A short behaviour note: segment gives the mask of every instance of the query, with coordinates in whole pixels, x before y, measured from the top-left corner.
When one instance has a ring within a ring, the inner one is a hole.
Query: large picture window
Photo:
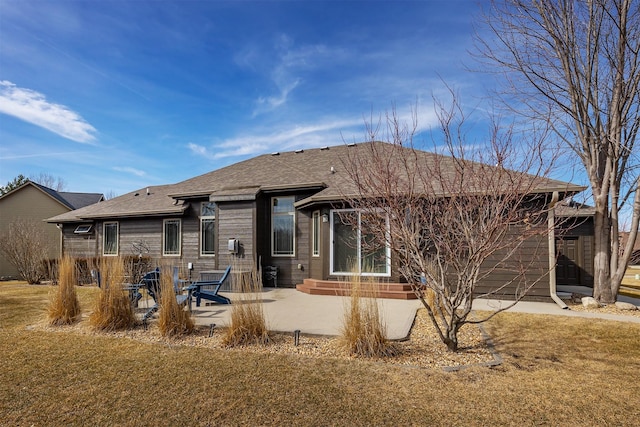
[[[201,206],[200,226],[201,230],[201,255],[206,256],[210,256],[215,255],[215,221],[216,205],[212,202],[204,202]]]
[[[388,245],[382,242],[368,227],[370,223],[382,221],[382,217],[368,218],[367,214],[354,210],[332,210],[331,215],[331,253],[330,262],[331,274],[341,275],[358,274],[376,276],[390,276],[390,249]],[[388,220],[383,220],[388,231]]]
[[[163,255],[168,256],[179,256],[180,254],[181,238],[180,240],[181,232],[181,219],[170,219],[164,220],[163,245]]]
[[[295,218],[294,197],[274,197],[271,204],[272,208],[272,256],[295,256]]]
[[[119,226],[118,222],[105,222],[103,225],[103,255],[118,255],[118,242]]]

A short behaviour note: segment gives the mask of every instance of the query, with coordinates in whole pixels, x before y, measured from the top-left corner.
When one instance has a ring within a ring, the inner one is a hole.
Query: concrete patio
[[[292,332],[299,329],[303,334],[326,335],[339,335],[345,310],[349,303],[350,297],[314,295],[309,295],[294,289],[284,288],[265,288],[261,294],[267,325],[269,330],[280,332]],[[421,305],[419,301],[379,299],[380,311],[387,326],[387,337],[394,340],[408,338],[417,310]],[[193,317],[198,325],[211,325],[224,326],[229,324],[231,305],[211,304],[206,306],[203,300],[201,307],[196,307],[194,302],[192,309]],[[238,300],[238,295],[233,293],[221,293],[234,301]]]
[[[334,336],[340,333],[344,314],[349,302],[349,297],[337,296],[311,295],[289,288],[265,288],[261,294],[268,330],[291,333],[298,329],[304,334]],[[395,340],[408,338],[417,310],[422,306],[418,300],[403,300],[379,299],[380,311],[387,326],[387,338]],[[640,323],[640,317],[613,315],[615,314],[581,312],[561,309],[557,304],[550,302],[539,302],[521,301],[509,310],[513,312],[593,318]],[[207,304],[203,301],[201,307],[195,307],[195,300],[192,309],[193,317],[198,325],[207,326],[214,324],[218,326],[226,326],[229,322],[232,305]],[[509,304],[509,301],[478,299],[474,301],[474,310],[495,310]],[[221,293],[233,300],[238,302],[238,294],[230,293]],[[640,306],[640,299],[620,298],[635,304]]]

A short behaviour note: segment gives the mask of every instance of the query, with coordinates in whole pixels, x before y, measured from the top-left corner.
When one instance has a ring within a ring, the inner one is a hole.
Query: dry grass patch
[[[74,323],[79,317],[81,313],[80,306],[76,291],[76,274],[75,261],[70,256],[65,256],[59,261],[58,272],[58,284],[50,294],[50,302],[48,308],[48,318],[51,325],[65,325]]]
[[[94,304],[93,311],[90,316],[89,320],[91,325],[97,330],[111,331],[131,328],[136,324],[136,320],[129,296],[123,289],[122,285],[124,281],[124,266],[121,257],[106,257],[101,260],[100,270],[101,274],[102,286]]]
[[[233,275],[232,289],[238,297],[232,304],[230,324],[226,330],[223,340],[224,345],[231,347],[253,344],[268,344],[270,341],[269,333],[267,328],[261,296],[262,290],[262,278],[261,271],[254,267],[249,272],[243,273],[238,273]]]
[[[162,269],[160,276],[160,288],[161,290],[159,312],[158,327],[161,334],[166,337],[177,337],[191,333],[195,327],[195,323],[191,317],[191,313],[183,306],[179,305],[176,299],[176,294],[174,289],[173,278],[170,273],[171,269]]]
[[[351,275],[351,290],[350,303],[345,309],[344,319],[340,338],[340,342],[345,350],[351,354],[364,357],[389,357],[397,353],[396,349],[386,338],[386,327],[378,306],[378,286],[370,277],[363,281],[361,275]]]
[[[505,362],[499,367],[473,367],[455,373],[437,369],[419,369],[352,358],[347,360],[319,355],[312,358],[294,354],[267,352],[279,345],[244,347],[240,349],[209,348],[176,344],[174,340],[147,342],[126,338],[145,333],[141,328],[130,331],[73,333],[83,322],[61,328],[24,328],[37,322],[45,324],[48,286],[0,283],[0,359],[4,363],[0,372],[0,425],[348,425],[359,426],[382,425],[506,425],[635,426],[640,415],[637,399],[640,389],[636,373],[640,371],[640,324],[555,316],[502,313],[485,324]],[[89,308],[98,289],[90,287],[78,287],[78,295],[83,311]],[[185,338],[186,342],[200,340],[207,343],[219,338],[196,333]],[[304,337],[299,348],[310,345],[311,339]],[[160,335],[156,328],[146,331]]]

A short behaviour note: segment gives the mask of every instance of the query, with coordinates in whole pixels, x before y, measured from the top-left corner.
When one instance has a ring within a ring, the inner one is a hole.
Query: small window
[[[168,256],[180,256],[181,236],[181,219],[170,219],[168,220],[164,220],[163,247],[163,255]]]
[[[204,202],[201,206],[200,227],[201,225],[201,256],[211,256],[215,255],[215,219],[216,205],[212,202]]]
[[[77,226],[74,232],[76,234],[88,234],[92,229],[92,224],[86,224]]]
[[[107,256],[112,255],[118,255],[118,244],[119,226],[118,222],[105,222],[103,225],[103,255]]]
[[[272,256],[295,256],[295,220],[294,197],[273,197],[272,202]]]
[[[312,217],[312,256],[316,257],[320,256],[320,211],[314,211]]]

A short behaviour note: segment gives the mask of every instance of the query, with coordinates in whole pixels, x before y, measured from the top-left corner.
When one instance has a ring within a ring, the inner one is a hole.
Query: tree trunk
[[[445,344],[447,345],[448,350],[453,352],[457,352],[458,348],[458,344],[457,329],[452,327],[448,330],[447,331],[447,336],[445,340]]]
[[[598,301],[605,304],[615,303],[615,296],[611,293],[610,272],[610,247],[611,225],[608,218],[606,206],[602,206],[599,199],[596,198],[596,205],[594,235],[595,244],[594,269],[594,284],[593,297]]]

